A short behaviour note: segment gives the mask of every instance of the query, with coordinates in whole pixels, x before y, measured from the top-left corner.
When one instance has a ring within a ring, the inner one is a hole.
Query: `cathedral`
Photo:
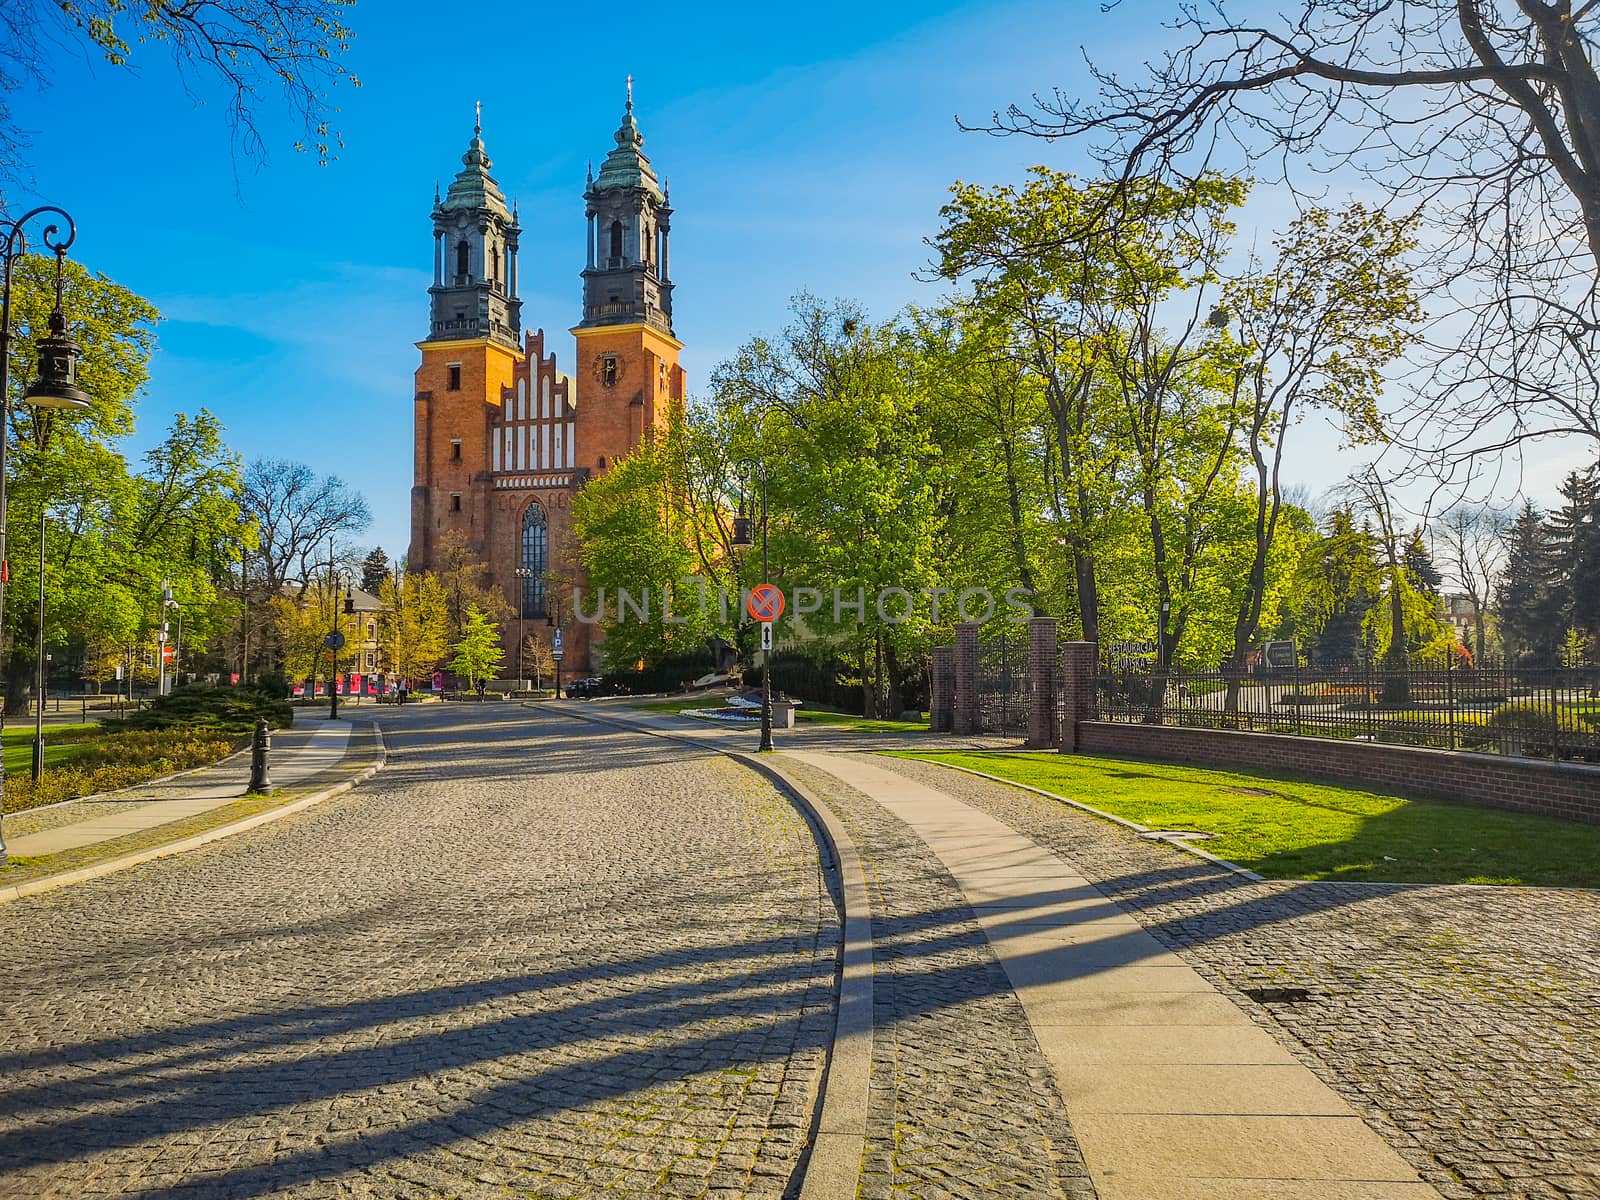
[[[595,627],[573,621],[572,587],[581,580],[569,533],[570,506],[575,493],[683,409],[685,386],[672,320],[669,238],[672,209],[647,156],[634,114],[630,82],[625,113],[597,176],[591,167],[583,198],[587,220],[581,320],[570,330],[576,341],[573,374],[561,371],[542,329],[524,333],[518,285],[519,216],[492,176],[479,120],[457,176],[432,208],[434,247],[430,326],[415,379],[415,463],[409,560],[412,571],[437,570],[455,545],[485,565],[487,586],[498,588],[511,604],[513,619],[502,624],[506,676],[516,677],[518,628],[548,645],[561,628],[567,678],[600,669]]]

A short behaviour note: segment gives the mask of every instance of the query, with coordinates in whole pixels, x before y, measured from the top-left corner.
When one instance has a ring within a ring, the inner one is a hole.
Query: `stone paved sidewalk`
[[[28,810],[6,817],[7,851],[15,858],[39,858],[103,842],[189,818],[231,803],[244,794],[250,775],[250,755],[242,753],[209,767],[126,789],[105,798],[86,797],[33,814]],[[276,732],[270,758],[272,787],[288,788],[334,766],[343,758],[351,741],[351,721],[305,720],[295,730]]]
[[[1446,1197],[1539,1200],[1600,1195],[1600,901],[1593,892],[1524,888],[1406,887],[1300,882],[1251,883],[1180,852],[1135,838],[1120,828],[1031,794],[931,764],[881,757],[876,763],[950,793],[1067,857],[1160,940],[1221,988],[1347,1100]],[[1314,995],[1310,1003],[1257,1005],[1242,995],[1243,988],[1303,986]]]
[[[833,776],[788,758],[782,765],[821,797],[845,823],[863,861],[871,894],[874,965],[874,1054],[860,1200],[1054,1200],[1095,1196],[1057,1088],[1019,1002],[956,882],[923,841],[902,821]]]

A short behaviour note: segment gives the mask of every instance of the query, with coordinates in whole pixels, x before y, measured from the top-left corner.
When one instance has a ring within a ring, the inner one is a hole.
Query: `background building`
[[[430,327],[415,380],[415,465],[409,567],[436,570],[442,539],[458,535],[527,624],[527,633],[548,643],[552,622],[564,627],[567,675],[598,668],[592,628],[572,621],[572,588],[582,585],[568,523],[571,500],[585,481],[625,455],[682,408],[685,390],[672,323],[672,285],[668,270],[671,208],[643,147],[629,90],[625,113],[598,176],[591,171],[584,194],[586,221],[581,319],[574,328],[576,369],[563,373],[542,329],[524,334],[518,288],[519,219],[492,176],[480,128],[476,127],[460,171],[433,207],[434,261]],[[501,628],[508,673],[517,671],[517,619]],[[534,572],[525,582],[514,574],[522,566]]]

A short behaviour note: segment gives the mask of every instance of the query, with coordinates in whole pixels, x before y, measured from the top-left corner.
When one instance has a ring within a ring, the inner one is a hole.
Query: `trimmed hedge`
[[[257,719],[264,716],[274,728],[289,727],[293,721],[293,710],[287,701],[273,696],[265,689],[253,686],[225,687],[189,685],[157,700],[149,707],[125,717],[104,720],[103,727],[109,731],[161,730],[187,728],[229,734],[241,734],[253,731]]]

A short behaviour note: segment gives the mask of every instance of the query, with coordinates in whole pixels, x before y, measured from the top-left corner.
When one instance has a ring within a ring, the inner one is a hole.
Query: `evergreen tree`
[[[361,589],[376,595],[384,581],[390,577],[391,569],[388,557],[380,546],[373,549],[361,563]]]
[[[1564,503],[1550,515],[1546,523],[1546,533],[1562,625],[1592,636],[1600,627],[1600,475],[1592,468],[1586,471],[1569,473],[1559,489]]]
[[[1437,568],[1425,543],[1421,529],[1413,531],[1403,555],[1404,568],[1411,584],[1419,592],[1435,596],[1439,595],[1444,576]]]
[[[1530,502],[1524,506],[1512,526],[1507,539],[1506,560],[1496,593],[1496,605],[1507,654],[1542,664],[1553,663],[1565,628],[1562,611],[1564,598],[1547,527],[1538,511]]]
[[[1377,557],[1377,540],[1370,528],[1357,526],[1350,508],[1342,507],[1330,514],[1325,532],[1312,543],[1302,564],[1296,588],[1308,661],[1316,665],[1334,665],[1354,662],[1362,656],[1362,631],[1365,618],[1381,596],[1382,572]]]

